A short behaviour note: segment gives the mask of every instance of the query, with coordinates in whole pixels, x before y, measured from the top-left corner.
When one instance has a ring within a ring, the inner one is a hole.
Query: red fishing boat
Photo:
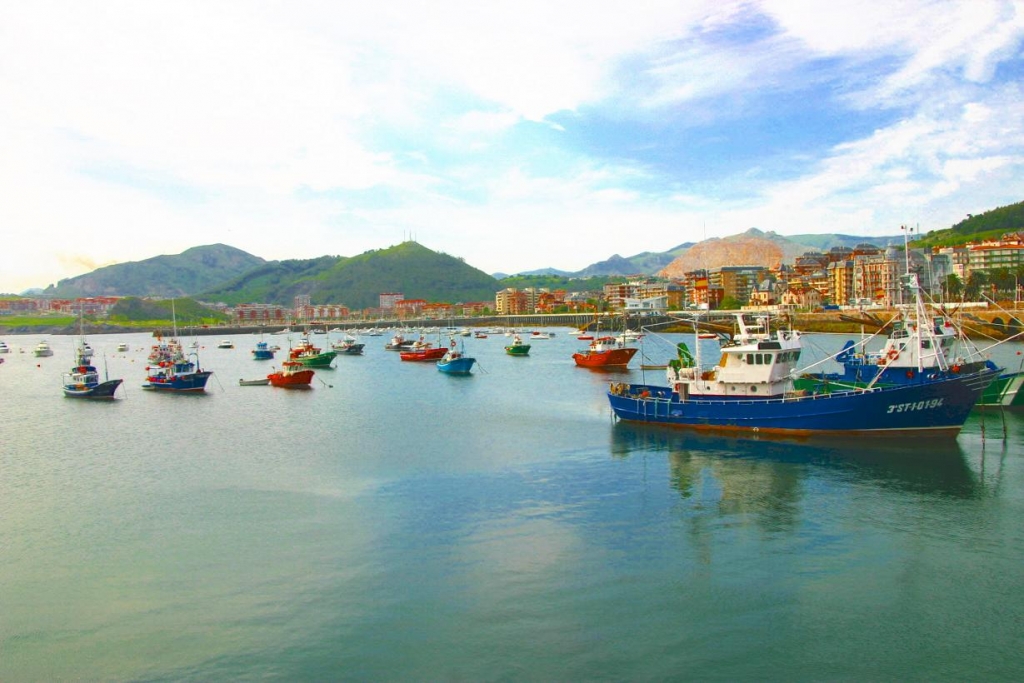
[[[272,386],[286,388],[309,388],[314,375],[314,371],[305,367],[301,362],[293,360],[287,360],[282,363],[282,369],[268,375],[267,378]]]
[[[435,347],[429,343],[425,343],[419,348],[407,351],[400,352],[400,357],[402,361],[437,361],[444,357],[447,351],[445,347],[441,346]]]
[[[638,350],[636,347],[630,347],[610,336],[602,336],[592,341],[587,349],[573,354],[573,358],[577,366],[584,367],[625,367]]]

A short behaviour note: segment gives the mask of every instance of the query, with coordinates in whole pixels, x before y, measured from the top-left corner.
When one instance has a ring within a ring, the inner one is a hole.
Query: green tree
[[[734,297],[730,296],[725,296],[722,300],[720,306],[720,310],[738,310],[742,307],[742,303]]]
[[[952,301],[960,299],[964,292],[964,285],[960,278],[957,274],[948,274],[942,284],[943,294],[944,301]]]
[[[972,271],[968,277],[965,287],[965,294],[968,299],[974,300],[978,299],[989,283],[988,274],[983,271]]]

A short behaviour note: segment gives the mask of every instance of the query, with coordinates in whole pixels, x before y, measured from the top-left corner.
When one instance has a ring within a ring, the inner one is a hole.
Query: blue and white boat
[[[156,366],[148,366],[146,381],[141,385],[144,389],[168,392],[204,392],[208,378],[212,375],[212,371],[201,369],[196,352],[186,355],[179,355],[171,360],[159,362]]]
[[[260,341],[256,343],[255,347],[251,352],[254,360],[273,360],[275,351],[266,341]]]
[[[174,338],[167,343],[161,342],[150,355],[150,359],[154,364],[146,367],[147,376],[142,388],[156,391],[176,393],[203,392],[209,378],[213,373],[200,367],[197,350],[185,354],[182,346],[177,338],[176,317],[174,313],[174,302],[172,299],[171,306],[174,329]],[[199,344],[193,343],[191,348],[197,349]]]
[[[464,353],[456,348],[456,342],[452,340],[448,351],[437,363],[437,369],[443,373],[455,375],[469,375],[477,359],[465,356]]]
[[[108,379],[101,380],[98,370],[91,363],[92,350],[88,346],[83,339],[76,348],[75,357],[75,365],[67,372],[62,375],[62,384],[64,396],[72,398],[107,399],[114,399],[117,388],[123,383],[122,379]]]
[[[614,414],[621,420],[669,425],[699,430],[798,436],[807,435],[956,436],[983,391],[998,377],[1001,370],[983,360],[949,368],[949,372],[922,372],[915,383],[854,385],[820,392],[793,386],[801,351],[801,333],[792,330],[771,332],[767,317],[752,319],[737,313],[738,333],[731,339],[723,341],[720,357],[711,365],[702,364],[699,344],[695,356],[682,346],[666,370],[668,386],[613,383],[607,395]],[[912,275],[908,284],[917,297],[916,279]]]

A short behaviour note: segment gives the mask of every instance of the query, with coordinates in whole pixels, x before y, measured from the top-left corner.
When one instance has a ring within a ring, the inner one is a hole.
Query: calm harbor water
[[[215,349],[219,338],[202,338],[201,361],[215,372],[205,396],[160,395],[140,390],[150,336],[92,337],[97,366],[126,381],[115,403],[63,399],[59,375],[71,363],[72,338],[51,336],[55,357],[33,358],[36,337],[5,337],[14,350],[0,368],[3,414],[0,456],[0,681],[98,680],[1019,680],[1024,673],[1024,415],[976,411],[956,441],[804,443],[716,438],[614,423],[603,394],[608,381],[640,380],[642,372],[604,373],[574,368],[570,353],[584,345],[562,328],[554,339],[535,341],[529,358],[506,357],[502,335],[464,341],[479,363],[472,377],[449,377],[383,349],[387,337],[367,337],[364,357],[338,357],[335,370],[319,371],[309,392],[238,386],[238,379],[264,376],[275,363],[250,360],[254,336],[234,336],[235,350]],[[647,339],[644,353],[664,363],[669,347]],[[1017,366],[1020,347],[1006,347],[996,359]],[[837,348],[844,338],[808,337],[823,348]],[[132,343],[128,354],[114,351],[120,340]]]

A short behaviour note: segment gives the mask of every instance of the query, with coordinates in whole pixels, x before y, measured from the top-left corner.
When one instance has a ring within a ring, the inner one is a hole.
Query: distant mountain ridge
[[[400,291],[408,298],[454,302],[489,301],[506,285],[501,280],[518,276],[490,275],[465,263],[462,259],[431,250],[411,240],[385,249],[373,250],[354,257],[325,256],[309,259],[268,261],[224,244],[195,247],[176,255],[164,255],[138,261],[104,267],[90,273],[61,281],[41,292],[46,296],[69,297],[110,295],[166,298],[188,296],[231,304],[254,302],[274,303],[290,306],[297,295],[309,295],[313,303],[343,303],[356,309],[378,306],[380,292]],[[809,251],[827,251],[834,247],[853,247],[867,242],[883,247],[895,242],[902,243],[902,236],[868,238],[840,234],[782,236],[752,228],[738,235],[681,244],[665,252],[643,252],[630,257],[615,255],[575,272],[549,268],[517,274],[531,276],[551,275],[565,280],[640,275],[676,277],[691,270],[729,265],[777,265]]]
[[[431,301],[464,302],[493,301],[494,294],[502,288],[495,278],[450,255],[435,252],[413,241],[408,241],[385,249],[370,251],[355,257],[324,257],[308,261],[293,261],[268,263],[221,286],[202,292],[200,298],[232,304],[255,301],[291,305],[296,295],[308,295],[313,303],[343,303],[355,309],[377,307],[381,292],[400,292],[407,298]]]
[[[42,291],[42,295],[64,298],[99,296],[129,296],[170,298],[190,295],[217,285],[266,263],[263,259],[231,246],[220,244],[194,247],[176,255],[162,255],[139,261],[106,266],[86,274],[62,280]]]

